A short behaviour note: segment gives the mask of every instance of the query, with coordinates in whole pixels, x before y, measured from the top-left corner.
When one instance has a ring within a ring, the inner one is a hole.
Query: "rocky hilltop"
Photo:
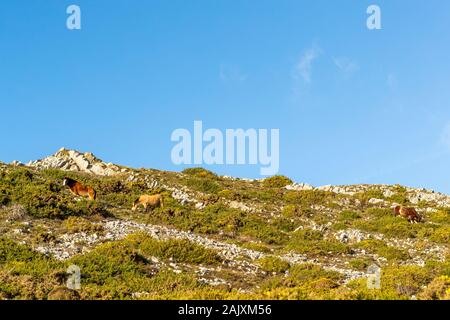
[[[304,183],[296,183],[282,176],[256,180],[222,177],[201,168],[188,169],[180,173],[146,169],[135,169],[105,162],[91,154],[62,148],[54,155],[27,163],[0,164],[0,296],[5,299],[26,298],[139,299],[174,298],[315,299],[450,299],[450,272],[449,255],[450,229],[450,197],[438,192],[395,185],[312,186]],[[65,175],[94,188],[98,196],[96,202],[73,196],[61,183]],[[163,195],[165,205],[147,212],[130,210],[134,200],[143,193]],[[398,205],[414,207],[424,219],[422,223],[414,224],[392,214],[392,207]],[[80,289],[66,288],[67,269],[72,264],[81,269],[82,281]],[[366,287],[369,267],[381,269],[381,288],[373,289]]]
[[[40,160],[31,161],[26,165],[37,169],[47,169],[51,168],[79,172],[91,173],[102,176],[110,176],[129,171],[125,168],[111,163],[106,163],[99,159],[89,152],[82,153],[75,150],[68,150],[62,147],[57,153]]]

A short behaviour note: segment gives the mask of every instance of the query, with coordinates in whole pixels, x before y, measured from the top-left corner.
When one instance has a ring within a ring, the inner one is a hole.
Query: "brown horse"
[[[396,216],[400,216],[405,218],[408,219],[409,222],[414,223],[421,222],[422,220],[422,218],[417,212],[414,208],[409,208],[400,206],[396,206],[394,209],[394,213]]]
[[[86,186],[75,180],[66,177],[63,181],[63,186],[68,186],[71,193],[77,196],[85,197],[90,199],[91,200],[95,200],[96,198],[96,192],[93,188]]]
[[[148,207],[155,208],[155,207],[159,207],[163,208],[163,199],[161,194],[156,194],[158,195],[142,195],[137,199],[135,200],[133,204],[132,211],[135,211],[140,204],[144,207],[145,211],[147,211]]]

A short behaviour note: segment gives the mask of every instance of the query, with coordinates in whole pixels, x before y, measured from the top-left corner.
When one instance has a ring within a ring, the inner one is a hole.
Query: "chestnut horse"
[[[417,212],[414,208],[409,208],[400,206],[396,206],[394,209],[394,213],[397,217],[398,215],[407,219],[412,223],[415,222],[415,223],[423,221],[422,220],[422,218]]]
[[[86,186],[75,180],[66,177],[63,181],[63,186],[68,186],[71,193],[77,196],[85,197],[90,199],[91,200],[95,200],[96,198],[96,192],[93,188]]]

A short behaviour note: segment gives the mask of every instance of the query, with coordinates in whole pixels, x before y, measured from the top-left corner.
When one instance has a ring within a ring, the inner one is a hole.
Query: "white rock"
[[[12,166],[16,166],[16,167],[20,166],[24,166],[24,164],[19,161],[15,160],[10,163]]]
[[[388,198],[394,195],[395,193],[389,189],[385,189],[387,190],[384,190],[383,195],[384,197]]]
[[[129,171],[126,169],[120,169],[119,166],[112,164],[107,164],[98,159],[90,152],[82,153],[75,150],[68,150],[62,147],[56,154],[40,160],[34,161],[30,161],[27,165],[31,167],[35,167],[37,169],[45,169],[52,168],[73,171],[80,171],[105,176],[109,176]]]
[[[384,204],[385,202],[384,200],[375,198],[371,198],[368,202],[371,204],[375,205]]]
[[[308,190],[313,190],[314,188],[313,186],[305,183],[299,183],[301,184],[296,183],[292,183],[294,184],[288,185],[284,189],[297,191]]]

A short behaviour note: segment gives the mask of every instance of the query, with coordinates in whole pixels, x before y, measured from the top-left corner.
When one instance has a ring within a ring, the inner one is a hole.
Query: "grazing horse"
[[[396,206],[394,209],[394,213],[396,216],[400,216],[405,218],[408,219],[409,222],[414,223],[421,222],[422,220],[422,218],[417,212],[414,208],[409,208],[400,206]]]
[[[141,205],[144,207],[145,211],[147,211],[148,207],[154,208],[159,207],[163,208],[163,199],[161,194],[156,194],[158,195],[142,195],[137,199],[135,200],[133,204],[132,211],[134,211],[139,207],[137,206]]]
[[[96,198],[96,192],[93,188],[86,186],[75,180],[66,177],[63,181],[63,186],[68,186],[71,193],[77,196],[85,197],[90,199],[91,200],[95,200]]]

